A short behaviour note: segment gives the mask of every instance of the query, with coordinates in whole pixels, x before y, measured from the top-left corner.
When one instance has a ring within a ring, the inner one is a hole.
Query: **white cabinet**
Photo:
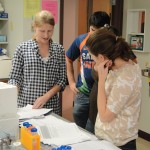
[[[3,79],[8,79],[9,77],[10,72],[11,70],[12,64],[12,60],[9,58],[5,59],[1,59],[4,57],[2,56],[0,56],[0,80]]]
[[[150,11],[146,9],[131,9],[127,11],[127,23],[126,38],[127,42],[131,45],[133,51],[144,52],[150,52]]]

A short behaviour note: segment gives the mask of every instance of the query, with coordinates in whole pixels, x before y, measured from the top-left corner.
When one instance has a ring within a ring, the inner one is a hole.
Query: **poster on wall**
[[[32,18],[36,13],[40,11],[41,7],[40,9],[41,1],[42,0],[35,0],[37,1],[33,0],[24,0],[24,18]]]
[[[142,51],[143,50],[143,46],[144,36],[142,35],[132,35],[130,39],[130,43],[132,50],[141,50]]]
[[[56,25],[58,22],[58,0],[42,0],[42,10],[47,10],[50,11],[54,16]]]

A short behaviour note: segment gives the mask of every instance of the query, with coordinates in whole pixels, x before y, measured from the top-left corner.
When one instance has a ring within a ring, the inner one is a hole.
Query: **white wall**
[[[77,10],[77,4],[78,0],[72,0],[74,1],[68,0],[64,0],[64,20],[63,31],[64,33],[63,38],[64,48],[67,50],[68,49],[75,38],[76,37],[77,37],[78,22],[78,18],[77,15],[78,17]]]
[[[142,105],[141,110],[140,123],[140,127],[139,125],[140,130],[144,131],[145,132],[150,133],[150,101],[149,90],[148,79],[146,77],[142,77],[142,85],[143,83],[142,92]],[[127,9],[150,9],[150,0],[124,0],[124,6],[123,27],[123,37],[127,37],[125,36],[126,32],[126,23],[127,13]],[[149,68],[150,66],[150,53],[143,53],[135,52],[136,56],[138,57],[138,61],[142,69],[146,68],[145,67],[145,64],[148,63]]]
[[[64,0],[64,17],[63,36],[63,45],[66,51],[69,48],[73,41],[77,36],[78,26],[78,16],[77,12],[78,10],[77,5],[78,7],[78,0]],[[72,111],[73,107],[73,103],[74,95],[72,91],[70,89],[68,85],[63,93],[63,97],[62,98],[63,104],[62,108],[63,114],[62,112],[63,117],[71,121],[73,121]],[[77,63],[75,63],[74,66],[77,70]],[[77,77],[77,71],[75,71],[76,75]]]
[[[0,0],[4,6],[5,8],[5,12],[7,12],[9,17],[8,24],[8,29],[7,33],[8,41],[9,42],[7,48],[9,52],[9,56],[12,57],[17,45],[22,42],[28,40],[32,38],[33,32],[31,29],[32,19],[33,18],[24,18],[24,13],[23,0]],[[55,42],[59,42],[59,24],[56,24],[55,27],[53,38],[53,39]],[[60,0],[58,0],[58,3],[60,3]],[[59,7],[58,10],[60,10]],[[57,16],[59,17],[59,15]],[[59,20],[59,18],[57,19]]]
[[[7,33],[8,41],[9,42],[8,45],[9,56],[12,57],[15,49],[16,49],[16,47],[19,43],[23,41],[23,0],[17,1],[19,0],[13,0],[13,4],[12,1],[10,5],[10,0],[6,0],[3,2],[5,2],[4,6],[5,8],[5,12],[9,13],[8,14],[8,19],[9,17],[8,24],[8,29]],[[18,5],[16,9],[16,4]]]

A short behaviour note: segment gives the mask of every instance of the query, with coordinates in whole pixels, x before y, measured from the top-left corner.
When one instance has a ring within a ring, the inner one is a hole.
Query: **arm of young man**
[[[79,92],[79,91],[76,87],[76,83],[74,75],[74,70],[73,63],[79,56],[80,58],[80,49],[79,49],[81,41],[87,36],[83,35],[85,36],[82,35],[80,36],[75,39],[70,47],[66,53],[66,58],[67,70],[67,74],[69,85],[72,91],[75,93]]]
[[[74,72],[73,63],[70,59],[69,61],[69,58],[66,57],[67,70],[67,74],[69,85],[72,91],[75,93],[79,92],[79,91],[76,87],[76,81],[75,83]]]

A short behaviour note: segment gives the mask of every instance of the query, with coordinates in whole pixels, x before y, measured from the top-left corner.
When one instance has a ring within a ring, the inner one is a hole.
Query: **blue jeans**
[[[74,104],[73,115],[75,123],[79,126],[85,129],[86,127],[87,122],[89,115],[89,96],[84,95],[86,94],[81,93],[77,93],[76,98],[75,96]],[[89,126],[88,128],[90,128]]]
[[[94,134],[95,134],[94,130],[94,126],[92,122],[91,123],[90,119],[88,119],[87,122],[85,129],[90,132]]]

